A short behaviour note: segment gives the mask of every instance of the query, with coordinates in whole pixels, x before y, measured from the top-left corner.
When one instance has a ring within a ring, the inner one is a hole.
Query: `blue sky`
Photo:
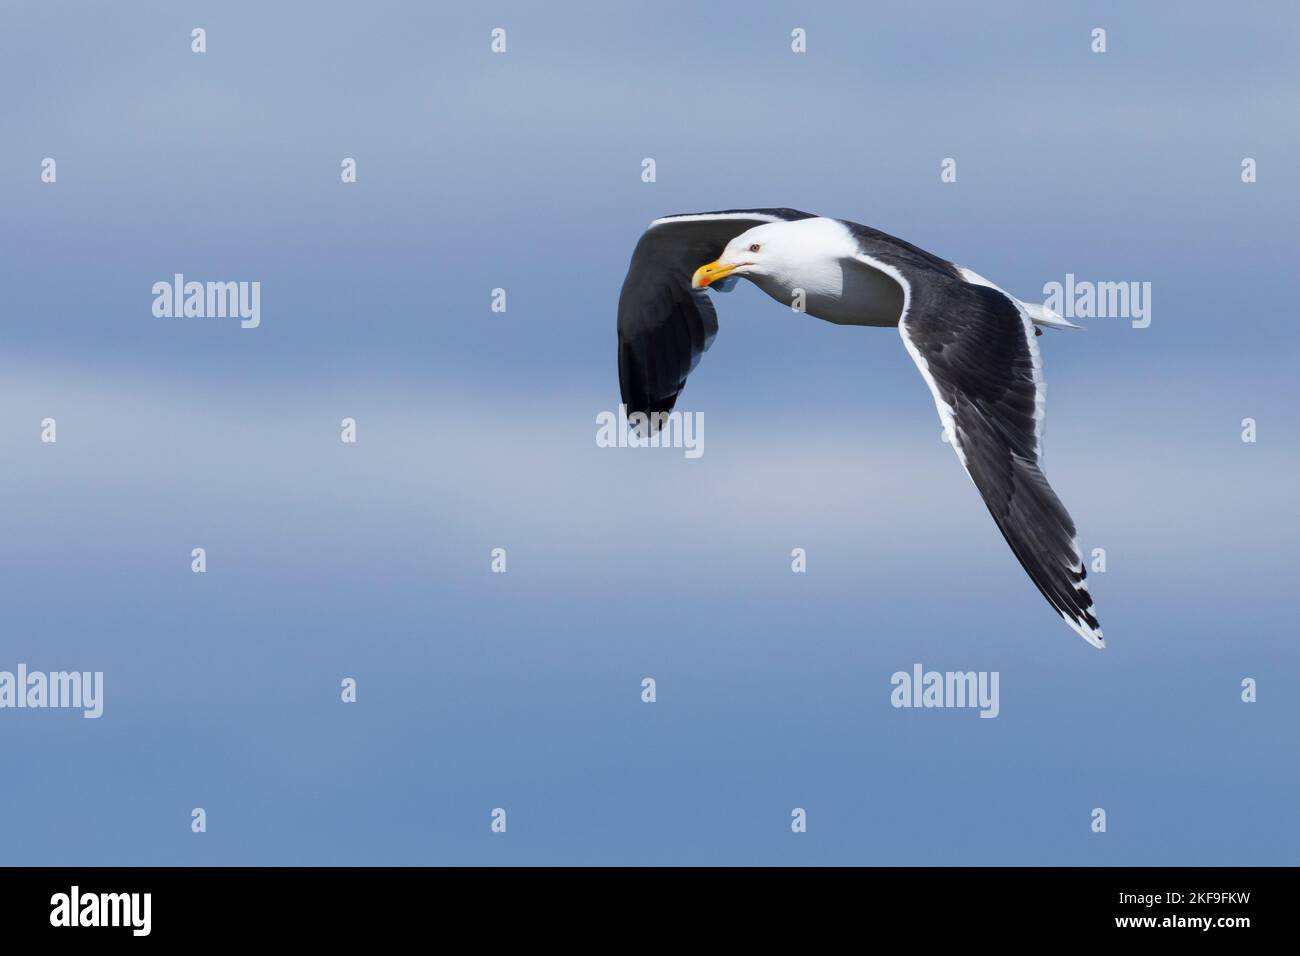
[[[1300,846],[1294,809],[1300,656],[1294,644],[1296,366],[1296,63],[1287,46],[1300,15],[1277,4],[1239,4],[1230,23],[1211,4],[966,7],[958,4],[755,4],[706,24],[692,5],[155,5],[5,8],[0,32],[3,345],[0,349],[1,668],[103,670],[106,702],[100,721],[61,711],[0,711],[0,862],[24,864],[471,863],[1295,864]],[[1152,282],[1152,326],[1095,318],[1085,333],[1045,333],[1047,474],[1109,569],[1091,582],[1109,647],[1097,653],[1056,619],[1011,556],[940,433],[931,398],[894,333],[798,318],[744,284],[719,302],[722,330],[682,398],[706,419],[705,454],[595,447],[595,415],[617,405],[613,310],[631,249],[645,223],[666,212],[783,204],[872,224],[963,263],[1027,300],[1063,278]],[[196,279],[261,281],[262,326],[153,318],[151,286],[178,271]],[[889,676],[918,662],[931,669],[1000,671],[1001,715],[892,709]],[[488,573],[493,547],[508,549],[509,573]],[[358,159],[358,183],[338,182],[342,157]],[[343,416],[357,418],[358,444],[338,441]],[[508,833],[489,833],[491,808],[507,808]],[[358,703],[339,702],[342,677],[358,679]],[[791,548],[808,550],[808,574],[790,573]],[[58,419],[58,444],[38,441],[44,417]],[[808,833],[790,833],[791,808],[808,810]],[[190,833],[190,808],[207,810],[208,833]],[[1240,182],[1241,158],[1258,160],[1259,182]],[[808,30],[808,53],[789,52],[792,28]],[[208,53],[190,53],[192,27],[207,29]],[[1238,699],[1245,676],[1259,680],[1258,703]],[[487,50],[495,26],[507,29],[508,53]],[[939,182],[942,158],[957,159],[958,182]],[[489,311],[492,288],[507,288],[508,312]],[[58,183],[39,182],[45,156],[58,160]],[[210,570],[191,574],[190,549],[202,546]],[[1258,420],[1258,442],[1240,442],[1242,418]],[[1088,50],[1095,26],[1107,28],[1107,53]],[[657,703],[640,702],[644,676],[657,679]],[[1109,831],[1091,833],[1089,811],[1101,806]],[[640,181],[642,158],[656,158],[657,182]]]

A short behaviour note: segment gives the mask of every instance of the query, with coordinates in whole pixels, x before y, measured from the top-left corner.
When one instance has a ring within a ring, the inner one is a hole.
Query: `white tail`
[[[1032,321],[1036,325],[1054,328],[1064,328],[1082,330],[1083,327],[1067,321],[1056,312],[1040,304],[1023,302],[1021,304]]]

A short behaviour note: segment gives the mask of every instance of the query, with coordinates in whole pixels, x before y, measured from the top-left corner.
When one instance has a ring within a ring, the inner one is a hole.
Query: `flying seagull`
[[[1047,308],[1018,300],[979,275],[896,238],[866,226],[789,209],[751,209],[675,215],[654,220],[636,245],[620,297],[618,312],[618,363],[621,394],[629,416],[641,411],[653,423],[672,408],[688,377],[718,332],[716,311],[704,289],[726,290],[744,276],[773,298],[838,325],[895,327],[933,395],[944,433],[1012,550],[1038,589],[1072,629],[1095,647],[1104,648],[1072,519],[1042,473],[1041,436],[1045,398],[1036,326],[1077,328]]]

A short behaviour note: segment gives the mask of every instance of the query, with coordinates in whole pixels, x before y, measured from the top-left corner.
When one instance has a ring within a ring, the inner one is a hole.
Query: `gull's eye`
[[[754,243],[749,246],[749,250],[751,253],[755,253],[759,252],[761,247],[759,243]]]

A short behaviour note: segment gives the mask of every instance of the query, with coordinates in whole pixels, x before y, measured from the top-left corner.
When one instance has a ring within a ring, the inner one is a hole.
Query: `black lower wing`
[[[652,223],[637,243],[621,292],[618,309],[618,365],[621,394],[628,413],[670,412],[687,378],[718,332],[717,315],[706,291],[691,289],[690,281],[696,268],[719,257],[730,239],[762,223],[812,218],[809,214],[789,209],[763,209],[755,210],[731,210],[664,217]]]

